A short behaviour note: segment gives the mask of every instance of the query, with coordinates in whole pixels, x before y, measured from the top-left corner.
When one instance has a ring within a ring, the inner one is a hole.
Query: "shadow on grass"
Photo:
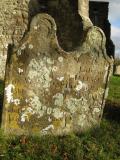
[[[120,104],[111,102],[112,101],[107,101],[104,109],[104,117],[109,120],[113,120],[119,123],[120,123]]]

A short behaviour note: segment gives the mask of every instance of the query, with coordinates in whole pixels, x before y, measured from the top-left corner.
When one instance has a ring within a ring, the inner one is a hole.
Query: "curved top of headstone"
[[[21,43],[24,43],[28,37],[31,37],[31,41],[32,40],[36,39],[37,36],[39,38],[36,44],[36,48],[37,46],[42,49],[42,48],[50,50],[49,49],[51,48],[47,48],[47,43],[49,47],[56,47],[56,49],[63,52],[64,51],[67,55],[67,52],[62,49],[58,42],[56,33],[57,31],[57,27],[54,18],[53,18],[49,15],[44,13],[42,14],[37,14],[32,20],[30,26],[30,30],[29,32]],[[69,53],[79,52],[80,55],[88,52],[92,52],[91,54],[95,53],[94,54],[94,56],[102,56],[108,61],[111,63],[113,63],[112,62],[108,56],[107,56],[105,47],[106,39],[106,38],[103,31],[98,27],[94,26],[89,26],[84,32],[81,43],[79,45],[76,49],[75,51]],[[36,34],[36,37],[33,35]]]

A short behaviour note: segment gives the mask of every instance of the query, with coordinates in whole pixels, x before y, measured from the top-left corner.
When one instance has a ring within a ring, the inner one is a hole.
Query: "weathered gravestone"
[[[120,76],[120,65],[116,65],[115,68],[114,75],[116,75]]]
[[[56,25],[53,18],[46,14],[39,14],[33,18],[30,26],[30,30],[22,41],[18,49],[13,52],[12,56],[7,65],[4,106],[3,119],[3,125],[5,132],[9,133],[24,134],[22,133],[31,134],[56,134],[54,135],[65,134],[71,132],[81,132],[99,124],[102,115],[106,90],[106,86],[108,79],[111,66],[110,62],[106,55],[105,48],[105,38],[103,32],[99,28],[92,26],[86,31],[85,36],[81,44],[76,51],[68,52],[63,51],[59,46],[56,34]]]

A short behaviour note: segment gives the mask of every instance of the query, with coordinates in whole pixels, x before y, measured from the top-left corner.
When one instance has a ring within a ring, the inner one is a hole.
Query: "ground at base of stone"
[[[23,159],[32,160],[120,160],[120,149],[119,151],[120,145],[120,117],[117,117],[120,112],[120,108],[118,107],[113,106],[109,106],[109,110],[108,108],[108,104],[107,104],[104,111],[104,118],[103,118],[101,123],[100,128],[97,128],[84,134],[78,135],[73,134],[65,136],[53,136],[33,137],[22,136],[12,137],[7,138],[2,134],[2,130],[0,133],[0,158],[3,160],[8,160],[12,159],[17,160],[25,160]],[[111,116],[111,112],[112,114],[114,116]],[[118,109],[117,111],[115,110]]]

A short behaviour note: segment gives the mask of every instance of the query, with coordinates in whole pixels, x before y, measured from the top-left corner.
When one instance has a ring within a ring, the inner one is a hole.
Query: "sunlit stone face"
[[[89,1],[87,0],[78,0],[78,10],[81,16],[89,17]]]
[[[110,73],[107,69],[111,69],[110,60],[106,57],[105,48],[105,38],[103,32],[99,28],[91,26],[85,33],[86,33],[82,41],[78,41],[76,49],[74,45],[74,51],[66,52],[60,46],[56,36],[57,28],[54,20],[49,14],[38,14],[32,20],[29,31],[22,40],[19,46],[15,51],[11,53],[10,63],[7,64],[7,68],[5,87],[4,109],[3,114],[3,127],[6,132],[20,134],[36,134],[40,135],[47,134],[61,135],[70,133],[71,132],[82,132],[91,128],[99,124],[102,114],[105,95],[107,94],[106,85]],[[79,35],[78,32],[71,32],[73,36]],[[64,40],[70,44],[70,39]],[[63,26],[64,31],[60,30],[62,35],[65,31]]]

